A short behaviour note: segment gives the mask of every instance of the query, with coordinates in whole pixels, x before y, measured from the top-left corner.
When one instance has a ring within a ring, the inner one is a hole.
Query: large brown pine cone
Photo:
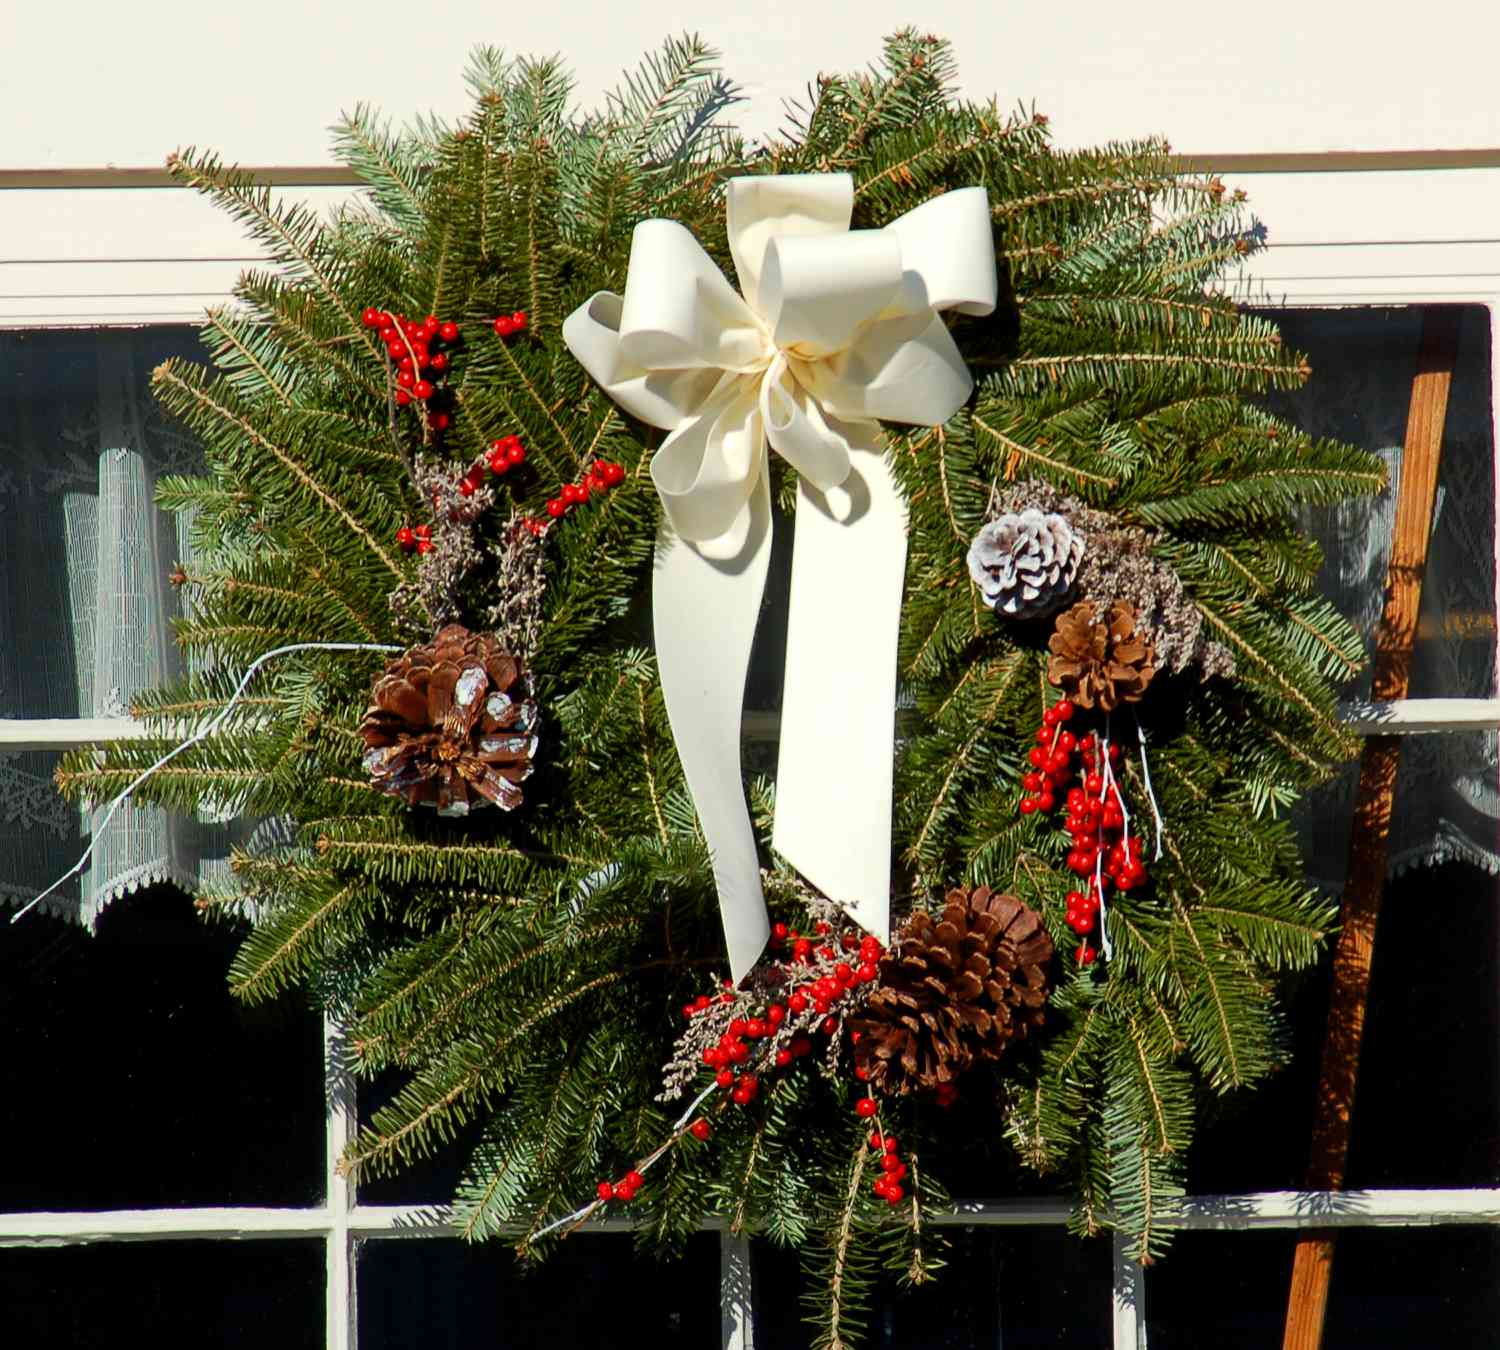
[[[390,662],[373,687],[371,701],[360,728],[367,750],[364,763],[380,789],[402,797],[410,805],[434,806],[441,816],[462,816],[489,801],[509,811],[523,802],[519,784],[531,774],[538,741],[539,718],[520,659],[502,650],[495,638],[453,624],[442,628],[430,644],[417,646]]]
[[[854,1056],[873,1087],[894,1094],[938,1089],[979,1061],[999,1059],[1010,1043],[1042,1023],[1053,944],[1039,916],[1019,899],[981,887],[972,891],[956,888],[947,892],[945,909],[939,918],[920,910],[907,921],[880,967],[878,982],[861,1014],[850,1019],[850,1031],[858,1032]]]
[[[1139,701],[1155,672],[1153,646],[1137,634],[1135,613],[1127,602],[1116,600],[1110,604],[1102,619],[1096,617],[1093,602],[1079,603],[1058,616],[1050,641],[1049,679],[1073,702],[1085,708],[1109,712],[1121,703]]]

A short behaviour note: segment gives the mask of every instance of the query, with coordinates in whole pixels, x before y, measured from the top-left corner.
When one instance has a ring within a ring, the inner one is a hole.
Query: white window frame
[[[1461,189],[1462,209],[1445,213],[1440,232],[1423,228],[1423,194],[1397,194],[1395,216],[1380,216],[1380,238],[1364,237],[1373,214],[1353,205],[1344,216],[1329,207],[1258,259],[1235,294],[1247,305],[1304,308],[1468,304],[1485,306],[1490,317],[1494,401],[1500,410],[1500,247],[1493,210],[1480,209],[1491,183],[1500,185],[1500,151],[1195,156],[1185,169],[1213,169],[1257,200],[1257,191],[1296,175],[1351,202],[1350,188],[1384,192],[1392,175],[1415,173]],[[0,1247],[192,1239],[323,1238],[326,1251],[325,1325],[327,1350],[357,1350],[357,1248],[363,1241],[453,1237],[456,1230],[445,1206],[367,1206],[335,1166],[357,1126],[353,1086],[341,1067],[338,1027],[324,1027],[326,1101],[325,1202],[315,1207],[249,1207],[0,1213]],[[181,321],[228,294],[200,289],[204,264],[251,264],[255,256],[129,257],[107,250],[95,257],[0,258],[0,328],[93,327]],[[1213,1232],[1450,1225],[1500,1226],[1500,1187],[1339,1191],[1336,1205],[1326,1193],[1276,1191],[1187,1197],[1169,1223],[1182,1230]],[[1362,734],[1437,734],[1500,728],[1500,699],[1411,699],[1350,708],[1347,720]],[[66,748],[144,734],[138,723],[113,719],[0,722],[0,751]],[[721,1234],[721,1343],[725,1350],[753,1350],[748,1240],[705,1222]],[[161,170],[0,170],[0,200],[8,190],[166,189]],[[1143,1272],[1115,1238],[1111,1318],[1114,1350],[1146,1350]],[[1067,1204],[1061,1199],[962,1203],[936,1222],[960,1226],[1057,1228],[1067,1221]],[[108,270],[115,290],[90,296],[84,288],[7,295],[7,263],[29,270],[52,263],[61,277]],[[348,189],[347,172],[329,168],[256,169],[271,184],[301,190]],[[598,1231],[628,1231],[630,1222],[616,1217],[590,1225]],[[33,299],[56,305],[57,320],[27,311]],[[1476,181],[1447,175],[1483,175],[1485,192],[1470,192]],[[138,297],[144,300],[127,313],[111,302]],[[177,284],[162,286],[162,267],[178,276]],[[129,282],[136,265],[142,268],[140,284]]]

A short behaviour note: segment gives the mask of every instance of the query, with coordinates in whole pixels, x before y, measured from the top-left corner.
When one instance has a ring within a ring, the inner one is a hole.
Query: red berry
[[[877,1177],[872,1186],[873,1193],[883,1198],[887,1195],[890,1183],[888,1179],[883,1175]]]
[[[399,546],[404,550],[409,552],[415,547],[416,537],[410,527],[403,526],[396,532],[396,539]]]
[[[560,517],[566,512],[567,508],[563,501],[557,498],[547,500],[546,509],[549,516],[556,518]]]
[[[803,962],[810,961],[812,950],[812,942],[805,938],[797,938],[793,944],[793,959]]]
[[[1075,957],[1079,965],[1086,967],[1092,964],[1096,956],[1094,949],[1085,944],[1080,944],[1075,953]]]
[[[447,369],[449,362],[448,356],[444,353],[440,352],[431,355],[427,363],[428,368],[434,372],[441,373]]]
[[[621,1182],[616,1185],[615,1190],[615,1197],[617,1201],[629,1203],[634,1197],[636,1188],[630,1187]]]
[[[434,430],[439,431],[445,430],[451,423],[451,418],[449,414],[445,412],[435,412],[430,415],[430,421]]]
[[[510,320],[516,331],[524,330],[528,324],[528,316],[526,311],[522,310],[517,310],[510,316]]]
[[[475,483],[469,478],[465,477],[458,483],[458,490],[461,495],[465,497],[473,496],[477,489]]]
[[[503,338],[511,336],[515,332],[515,327],[511,319],[506,315],[495,318],[493,326],[495,333]]]
[[[789,930],[787,925],[783,922],[778,921],[772,925],[772,936],[779,940],[786,940],[789,935]]]
[[[431,398],[435,392],[433,384],[429,380],[422,379],[416,381],[412,388],[412,392],[415,398],[424,401]]]
[[[746,1023],[746,1035],[753,1039],[759,1039],[765,1036],[768,1031],[767,1023],[763,1019],[753,1018]]]
[[[1037,799],[1030,797],[1023,797],[1019,803],[1019,808],[1022,814],[1030,814],[1036,811],[1038,806]]]
[[[689,1132],[700,1141],[705,1141],[710,1137],[711,1129],[709,1122],[701,1117],[695,1120],[689,1128]]]
[[[614,462],[607,462],[600,473],[607,486],[616,486],[625,480],[626,473],[622,465]]]
[[[1037,808],[1045,813],[1051,812],[1056,807],[1056,799],[1053,793],[1049,791],[1044,791],[1036,800]]]
[[[513,466],[523,463],[526,458],[526,451],[518,439],[510,437],[510,443],[506,446],[505,455],[509,464]]]
[[[867,1096],[856,1100],[855,1109],[857,1115],[862,1118],[871,1118],[878,1112],[878,1105],[875,1099]]]
[[[729,1060],[736,1064],[745,1062],[749,1055],[748,1047],[741,1041],[734,1041],[728,1049]]]
[[[873,961],[865,961],[860,964],[858,975],[861,982],[872,982],[878,978],[878,965]]]
[[[735,1080],[735,1076],[733,1072],[727,1068],[719,1071],[716,1076],[716,1084],[721,1088],[729,1088],[733,1086]]]
[[[838,1021],[835,1017],[830,1016],[824,1018],[819,1028],[820,1032],[825,1035],[832,1035],[837,1031]]]
[[[615,1199],[615,1189],[612,1183],[608,1181],[601,1181],[597,1187],[597,1193],[600,1201],[607,1203]]]
[[[887,1152],[881,1161],[882,1170],[888,1175],[898,1180],[905,1176],[907,1170],[905,1165],[895,1153]]]
[[[892,1206],[899,1204],[904,1197],[904,1189],[897,1183],[892,1180],[885,1190],[885,1197],[888,1203]]]
[[[362,317],[362,322],[365,327],[370,328],[378,328],[381,323],[381,315],[379,310],[373,307],[367,307],[363,310]]]
[[[793,1056],[791,1051],[785,1047],[776,1051],[774,1058],[776,1067],[783,1068],[787,1066],[792,1062]]]
[[[898,1148],[898,1143],[897,1138],[893,1135],[887,1134],[884,1138],[883,1148],[886,1153],[893,1154],[897,1152]]]
[[[428,335],[432,335],[437,334],[441,328],[441,322],[437,316],[433,315],[427,315],[422,326]]]
[[[1027,756],[1029,761],[1036,769],[1042,769],[1046,767],[1048,762],[1048,753],[1040,745],[1032,749]]]
[[[460,330],[458,324],[451,321],[440,323],[438,334],[443,341],[451,343],[458,338]]]
[[[587,495],[578,484],[568,483],[563,485],[560,496],[563,502],[570,505],[581,503],[586,500]]]
[[[416,378],[414,374],[411,370],[398,371],[396,378],[396,382],[403,390],[410,390],[416,382]]]

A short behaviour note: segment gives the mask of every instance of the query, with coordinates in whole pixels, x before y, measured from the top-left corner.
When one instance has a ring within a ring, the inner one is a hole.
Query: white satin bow
[[[733,974],[739,979],[762,949],[769,929],[739,770],[740,704],[769,553],[768,443],[801,474],[789,622],[774,846],[817,885],[883,938],[887,931],[895,650],[905,549],[904,507],[881,453],[878,421],[940,424],[961,407],[973,386],[939,310],[986,314],[995,307],[996,279],[987,194],[975,187],[936,197],[880,230],[850,231],[854,183],[846,174],[745,177],[727,184],[727,235],[744,294],[737,294],[688,230],[671,220],[646,220],[635,228],[624,296],[599,292],[564,322],[563,337],[580,362],[628,413],[670,432],[650,464],[665,516],[654,589],[658,663],[675,739],[714,860]]]

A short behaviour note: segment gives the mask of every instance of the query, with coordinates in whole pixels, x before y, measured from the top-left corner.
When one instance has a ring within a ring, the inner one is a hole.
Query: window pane
[[[1500,1312],[1500,1233],[1490,1227],[1446,1227],[1418,1229],[1342,1230],[1337,1237],[1322,1350],[1372,1350],[1493,1345]],[[1281,1344],[1296,1237],[1293,1233],[1191,1234],[1182,1235],[1165,1258],[1146,1273],[1145,1309],[1151,1350],[1260,1350]]]
[[[1267,403],[1315,435],[1336,437],[1380,454],[1390,468],[1392,488],[1379,499],[1361,499],[1307,512],[1304,523],[1325,550],[1320,589],[1356,625],[1370,653],[1382,609],[1404,435],[1423,329],[1421,307],[1272,311],[1287,345],[1308,354],[1314,375],[1300,392],[1269,397]],[[1495,461],[1489,313],[1480,306],[1461,307],[1458,344],[1440,454],[1437,493],[1409,691],[1409,697],[1490,697],[1495,690]],[[1494,732],[1408,738],[1404,743],[1399,783],[1404,806],[1392,823],[1390,857],[1393,868],[1463,857],[1500,871],[1500,757]],[[1356,779],[1353,768],[1311,798],[1303,819],[1312,877],[1335,891],[1344,882]],[[1346,690],[1347,696],[1369,696],[1369,666]]]
[[[371,1240],[360,1244],[358,1255],[359,1350],[471,1350],[476,1344],[509,1350],[634,1350],[638,1347],[704,1347],[719,1344],[719,1241],[713,1233],[691,1238],[681,1259],[663,1263],[637,1252],[628,1234],[570,1236],[545,1262],[524,1270],[503,1241],[474,1246],[447,1239]]]
[[[35,914],[0,930],[0,1024],[5,1027],[6,1053],[0,1057],[0,1203],[8,1211],[319,1203],[323,1193],[324,1122],[320,1023],[292,1000],[246,1007],[227,993],[226,969],[237,938],[230,929],[205,927],[184,895],[163,887],[124,898],[103,912],[96,937],[70,923]]]
[[[0,1249],[0,1295],[6,1345],[15,1347],[198,1346],[226,1350],[316,1350],[324,1345],[324,1243],[316,1240],[260,1240],[234,1243],[189,1241],[120,1243],[50,1249]]]
[[[1036,1229],[979,1227],[948,1230],[953,1241],[945,1268],[928,1285],[905,1289],[888,1276],[877,1293],[869,1323],[868,1346],[905,1350],[1003,1350],[1037,1347],[1086,1347],[1091,1350],[1110,1344],[1112,1249],[1108,1238],[1084,1241],[1069,1237],[1062,1228]],[[759,1240],[752,1245],[756,1350],[803,1350],[813,1335],[801,1299],[805,1284],[797,1253]]]
[[[1415,868],[1388,883],[1379,923],[1349,1157],[1348,1185],[1355,1188],[1488,1186],[1500,1183],[1500,1065],[1494,1049],[1500,1036],[1500,987],[1495,978],[1500,944],[1500,880],[1475,866],[1454,863],[1432,868]],[[1196,1193],[1299,1188],[1304,1184],[1326,1014],[1329,963],[1326,958],[1317,976],[1302,987],[1289,1010],[1296,1058],[1253,1097],[1227,1103],[1220,1117],[1204,1126],[1189,1158],[1190,1189]]]

